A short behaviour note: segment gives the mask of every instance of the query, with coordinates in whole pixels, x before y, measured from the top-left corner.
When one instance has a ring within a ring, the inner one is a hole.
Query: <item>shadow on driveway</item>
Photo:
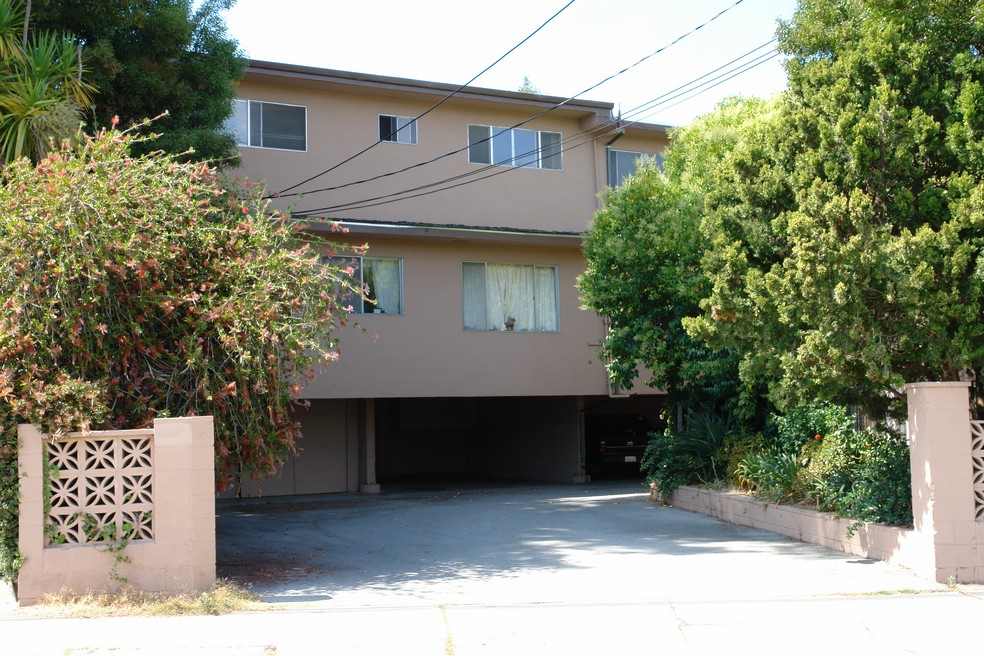
[[[764,532],[734,526],[651,502],[639,481],[609,481],[584,485],[518,485],[449,490],[390,489],[382,495],[331,495],[285,499],[220,501],[217,519],[218,575],[248,585],[266,602],[317,602],[356,607],[456,603],[621,603],[669,599],[746,599],[790,593],[825,594],[860,593],[918,587],[919,579],[881,563],[871,563]]]

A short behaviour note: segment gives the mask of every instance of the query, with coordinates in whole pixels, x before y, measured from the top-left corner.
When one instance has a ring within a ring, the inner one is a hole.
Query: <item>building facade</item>
[[[345,230],[331,235],[341,248],[325,255],[348,268],[369,291],[370,303],[353,302],[355,329],[340,333],[341,357],[304,389],[311,408],[298,412],[304,436],[299,457],[287,463],[279,479],[262,483],[263,495],[378,490],[380,485],[413,476],[442,474],[514,477],[558,481],[585,480],[584,416],[636,413],[658,423],[663,395],[641,384],[629,395],[612,392],[598,351],[605,329],[601,317],[581,308],[575,281],[584,268],[580,239],[600,204],[600,193],[632,171],[642,156],[658,157],[668,143],[664,125],[619,124],[607,103],[467,87],[254,61],[240,86],[231,128],[236,133],[243,161],[237,175],[267,184],[273,206],[308,218],[311,231],[329,231],[334,223]],[[251,484],[242,493],[260,493]]]

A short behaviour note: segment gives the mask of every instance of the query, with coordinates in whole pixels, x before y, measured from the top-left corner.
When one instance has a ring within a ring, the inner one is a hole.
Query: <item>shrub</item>
[[[770,422],[773,433],[769,446],[775,451],[785,454],[799,455],[804,445],[809,443],[817,435],[823,436],[839,435],[851,429],[852,419],[844,408],[830,403],[821,403],[816,405],[796,407],[783,415],[773,415]]]
[[[777,452],[759,452],[749,454],[739,463],[736,474],[740,487],[776,502],[787,500],[795,496],[797,478],[802,465],[796,455]]]
[[[805,471],[805,481],[809,491],[807,499],[824,510],[862,521],[907,525],[912,523],[911,477],[908,446],[903,438],[891,433],[867,429],[862,431],[850,431],[825,438],[821,447],[817,449]]]
[[[112,130],[61,147],[34,165],[23,158],[4,168],[0,188],[0,415],[4,435],[0,440],[0,568],[8,576],[16,563],[16,437],[11,426],[29,420],[54,433],[83,428],[138,428],[150,425],[157,416],[212,415],[215,419],[216,476],[222,486],[246,477],[269,478],[295,449],[300,432],[293,415],[302,386],[313,377],[314,368],[337,358],[336,330],[347,321],[339,300],[362,293],[336,266],[322,264],[322,255],[334,253],[334,244],[308,233],[286,216],[271,215],[259,186],[232,187],[204,164],[182,163],[170,155],[131,156],[131,136]]]
[[[657,433],[650,439],[640,467],[647,473],[647,480],[656,492],[664,498],[681,485],[712,482],[724,478],[726,460],[720,459],[720,453],[731,430],[730,421],[711,412],[691,412],[687,414],[685,428],[669,427],[662,433]]]
[[[725,481],[739,485],[738,474],[740,463],[750,454],[762,451],[765,439],[761,432],[738,431],[728,434],[725,438],[724,444],[715,457],[716,460],[723,462]]]

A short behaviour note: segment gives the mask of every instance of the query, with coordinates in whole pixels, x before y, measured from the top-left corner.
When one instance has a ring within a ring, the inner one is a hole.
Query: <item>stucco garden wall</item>
[[[847,533],[854,521],[796,506],[768,504],[746,495],[683,487],[675,491],[668,501],[674,507],[710,515],[732,523],[770,531],[866,558],[880,559],[908,568],[921,575],[939,582],[984,583],[984,422],[970,420],[969,383],[952,381],[907,384],[908,425],[914,526],[910,529],[863,523],[850,538]]]
[[[104,431],[70,435],[52,442],[34,426],[22,425],[18,427],[20,492],[19,549],[25,560],[18,577],[18,603],[28,605],[40,601],[44,595],[62,592],[115,591],[125,584],[146,592],[190,592],[208,590],[215,582],[215,518],[213,426],[212,417],[157,419],[152,430]],[[93,526],[115,525],[130,527],[133,534],[121,553],[127,561],[119,561],[103,541],[92,541]],[[52,465],[61,472],[52,478],[51,510],[46,517],[44,487],[44,453],[47,448]]]

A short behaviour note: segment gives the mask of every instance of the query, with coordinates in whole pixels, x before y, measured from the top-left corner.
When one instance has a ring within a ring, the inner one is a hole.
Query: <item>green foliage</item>
[[[764,451],[765,437],[761,432],[751,432],[738,430],[727,434],[720,450],[713,456],[716,461],[724,463],[723,478],[728,482],[738,485],[738,472],[740,463],[744,461],[748,455]]]
[[[157,148],[172,153],[182,153],[193,147],[195,152],[189,158],[204,161],[235,157],[234,139],[221,131],[224,121],[230,116],[236,85],[245,71],[245,61],[240,55],[236,42],[228,36],[222,13],[234,4],[234,0],[74,0],[34,0],[33,18],[40,28],[66,31],[78,35],[86,45],[82,58],[90,72],[89,80],[100,90],[94,109],[93,123],[97,127],[107,126],[116,115],[124,127],[169,112],[155,128],[164,133],[155,143],[136,143],[134,152],[138,154]]]
[[[299,393],[319,363],[329,363],[337,357],[335,331],[346,320],[333,289],[343,296],[360,293],[337,268],[321,264],[321,254],[333,252],[333,244],[303,232],[301,226],[280,215],[271,218],[260,188],[231,189],[205,164],[180,163],[166,155],[131,156],[129,134],[111,131],[63,147],[34,166],[22,159],[5,168],[0,193],[0,418],[4,419],[0,456],[0,545],[0,566],[10,573],[16,548],[16,440],[12,427],[19,421],[33,421],[52,434],[83,428],[136,428],[151,425],[156,416],[214,415],[217,479],[223,487],[239,477],[274,475],[301,435],[292,414]]]
[[[790,499],[795,495],[801,464],[798,455],[773,451],[751,452],[737,465],[736,476],[740,488],[748,490],[775,502],[780,502]]]
[[[713,482],[724,479],[726,462],[718,456],[726,442],[728,436],[733,430],[729,420],[711,412],[699,412],[689,411],[684,428],[668,426],[662,434],[657,433],[652,436],[642,459],[641,468],[647,475],[647,481],[660,496],[665,498],[675,489],[682,485]]]
[[[22,563],[18,543],[19,497],[16,420],[10,406],[0,398],[0,578],[13,581]]]
[[[789,88],[774,116],[750,129],[713,173],[714,188],[705,195],[704,237],[712,244],[702,264],[713,291],[703,302],[703,316],[686,324],[692,336],[741,353],[741,377],[747,385],[767,385],[771,400],[782,409],[822,400],[863,407],[873,418],[900,411],[902,383],[923,380],[956,380],[963,370],[979,371],[984,360],[984,326],[981,301],[984,234],[984,159],[980,156],[984,125],[981,7],[978,0],[923,0],[914,3],[891,0],[803,0],[792,20],[780,28],[780,50],[788,55]]]
[[[805,491],[805,500],[816,505],[820,509],[862,521],[881,522],[906,525],[912,523],[911,479],[908,447],[902,438],[890,433],[868,429],[862,431],[848,430],[825,437],[809,453],[809,463],[802,473],[802,486]]]
[[[84,71],[77,63],[78,44],[73,35],[33,31],[24,39],[25,9],[20,0],[0,0],[0,118],[0,160],[7,163],[22,156],[37,160],[62,140],[70,138],[77,132],[81,119],[81,110],[89,104],[95,89],[81,78]]]
[[[773,415],[770,422],[774,432],[774,438],[769,441],[770,448],[782,454],[799,455],[805,445],[821,439],[826,436],[841,435],[851,428],[853,421],[844,408],[828,403],[821,403],[816,405],[800,406],[792,409],[782,415]]]

